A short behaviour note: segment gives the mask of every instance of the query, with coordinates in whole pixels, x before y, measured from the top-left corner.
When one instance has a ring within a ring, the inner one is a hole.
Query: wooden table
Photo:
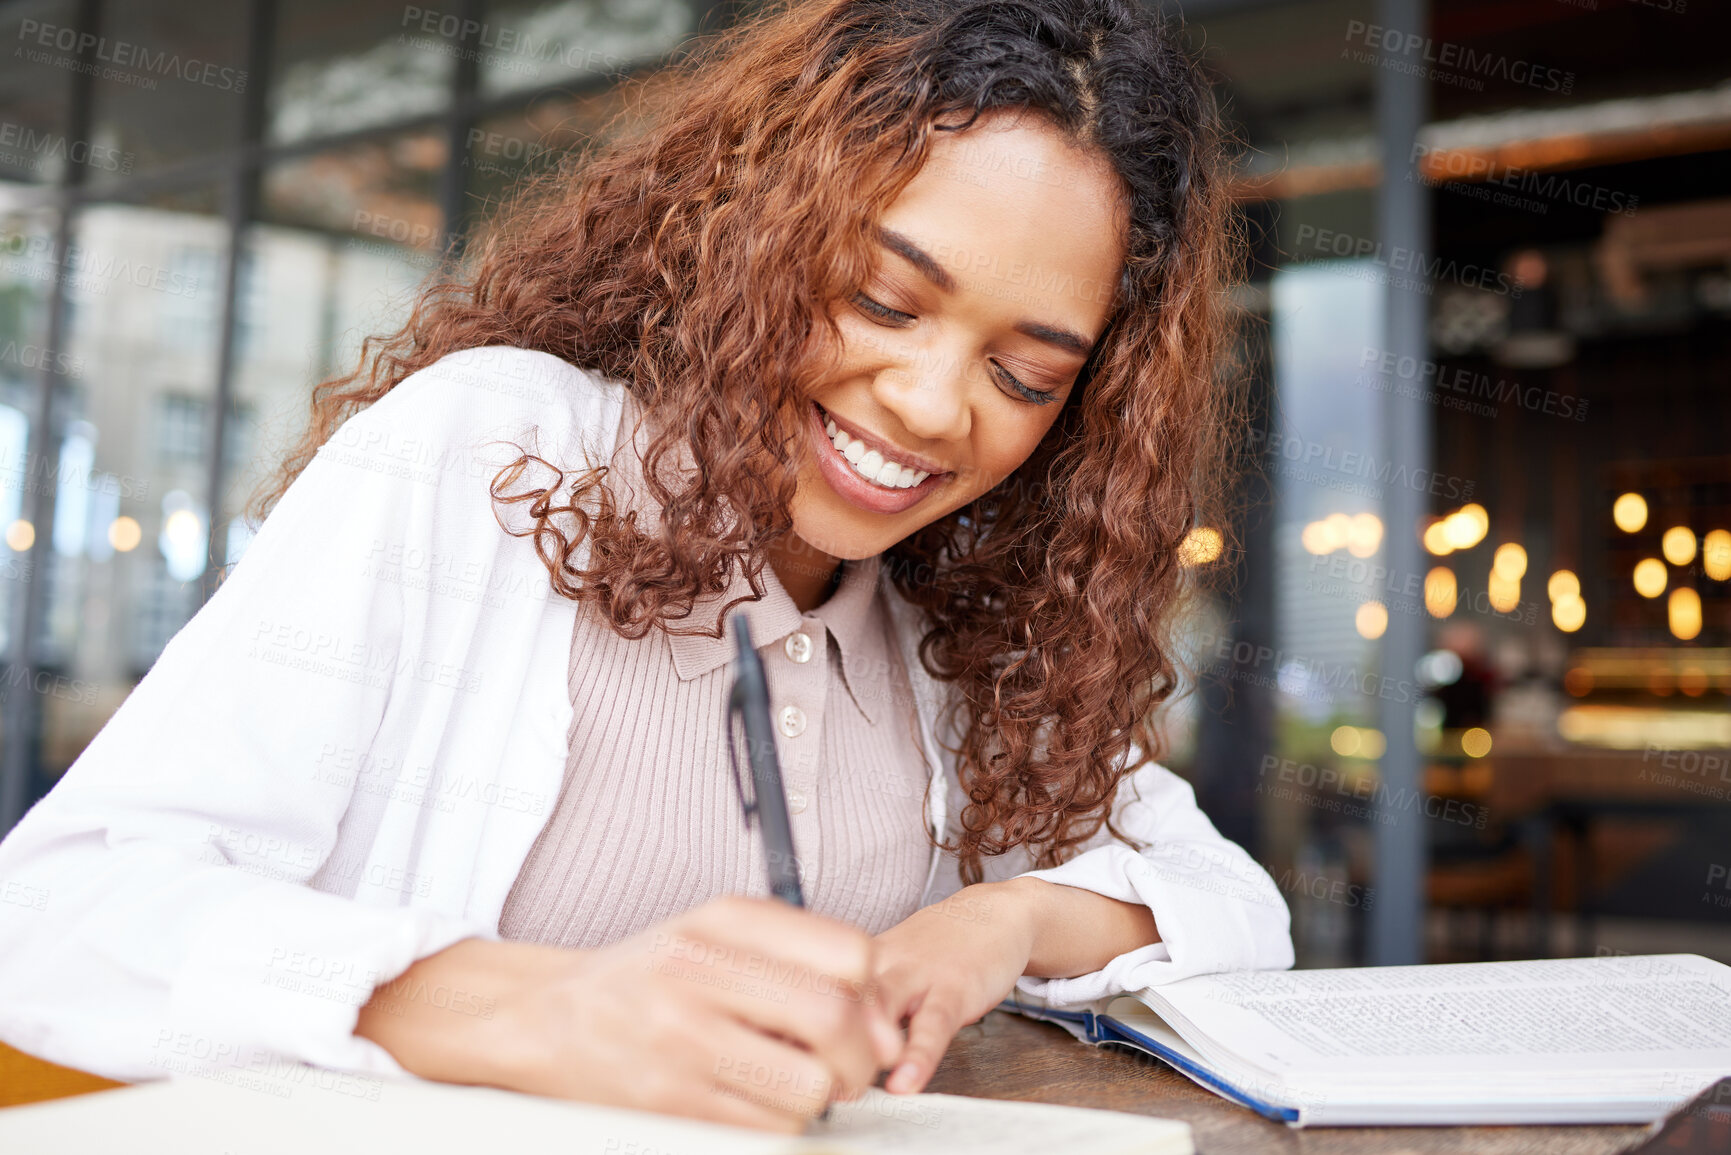
[[[1181,1119],[1191,1125],[1200,1155],[1223,1155],[1275,1153],[1417,1155],[1606,1155],[1636,1146],[1645,1129],[1638,1126],[1566,1126],[1289,1129],[1208,1093],[1171,1069],[1137,1052],[1081,1044],[1060,1027],[994,1011],[979,1023],[960,1030],[927,1090],[987,1098],[1052,1102]],[[0,1044],[0,1106],[98,1091],[121,1084],[49,1064]]]
[[[1600,1155],[1637,1146],[1646,1129],[1642,1126],[1371,1127],[1294,1129],[1268,1121],[1207,1091],[1165,1065],[1136,1051],[1083,1044],[1054,1024],[1037,1022],[1006,1012],[993,1012],[979,1023],[961,1030],[926,1090],[988,1098],[1052,1102],[1173,1118],[1190,1123],[1199,1155],[1230,1155],[1292,1152],[1310,1155],[1443,1155]]]

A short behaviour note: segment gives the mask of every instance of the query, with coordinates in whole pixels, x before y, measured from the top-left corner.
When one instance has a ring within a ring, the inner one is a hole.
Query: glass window
[[[389,248],[406,248],[438,255],[445,248],[438,187],[449,153],[446,136],[442,130],[425,130],[380,137],[287,160],[266,169],[261,186],[260,218],[264,223],[287,225],[351,239],[358,244],[378,242]],[[265,284],[271,283],[267,272],[258,271]]]
[[[225,433],[225,452],[234,466],[226,475],[221,513],[231,525],[223,539],[226,564],[239,560],[253,530],[240,515],[261,482],[270,478],[307,425],[312,385],[356,367],[364,337],[393,332],[407,316],[417,290],[442,267],[446,234],[434,192],[445,157],[442,138],[434,134],[408,134],[386,140],[326,151],[278,165],[266,173],[260,220],[246,235],[240,266],[233,403]]]
[[[200,460],[204,456],[208,416],[208,405],[205,399],[164,393],[156,397],[156,461],[163,463]]]
[[[56,212],[43,208],[7,210],[0,206],[0,530],[5,544],[0,547],[0,652],[10,645],[10,616],[13,597],[20,595],[28,570],[24,553],[34,536],[20,522],[24,494],[31,475],[27,454],[29,419],[45,372],[58,380],[74,382],[84,379],[87,367],[83,360],[65,349],[48,347],[48,310],[56,264],[54,253]]]
[[[208,525],[208,434],[200,425],[216,390],[217,348],[209,338],[191,344],[176,336],[179,325],[213,336],[221,314],[226,224],[210,210],[216,199],[213,188],[202,188],[143,204],[98,203],[78,210],[65,274],[69,309],[67,352],[80,375],[55,383],[59,448],[52,548],[47,554],[49,593],[41,639],[41,662],[88,692],[43,698],[43,760],[50,775],[59,774],[86,744],[199,604]],[[187,259],[188,253],[215,254],[215,262]]]
[[[415,29],[420,8],[381,0],[298,0],[278,7],[267,135],[272,142],[285,143],[371,127],[440,112],[451,104],[456,45],[436,35],[429,37]]]
[[[463,157],[469,205],[483,222],[520,183],[557,166],[564,157],[603,137],[610,120],[625,107],[620,89],[611,88],[582,96],[557,95],[535,101],[526,108],[480,121],[468,130]]]
[[[92,65],[92,140],[125,163],[92,165],[91,180],[109,184],[129,174],[229,150],[238,144],[249,81],[245,50],[246,5],[215,0],[132,0],[123,4],[104,4]]]
[[[446,44],[450,50],[476,53],[482,94],[491,95],[573,82],[613,73],[670,51],[695,30],[694,6],[684,0],[559,0],[555,2],[527,3],[504,0],[492,6],[482,29],[461,39],[462,23],[450,15],[427,9],[416,25],[416,34]]]
[[[0,13],[0,45],[6,45],[5,67],[0,69],[0,190],[9,182],[52,184],[60,180],[68,166],[83,165],[95,168],[107,163],[120,166],[120,158],[107,152],[93,152],[90,141],[73,141],[66,136],[66,112],[73,76],[68,55],[56,46],[60,29],[72,28],[75,8],[68,0],[62,2],[7,5]]]

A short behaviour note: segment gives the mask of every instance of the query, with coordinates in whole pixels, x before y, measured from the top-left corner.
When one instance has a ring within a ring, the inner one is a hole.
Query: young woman
[[[1147,718],[1175,686],[1170,631],[1185,587],[1177,549],[1214,495],[1229,411],[1216,380],[1228,235],[1215,117],[1197,70],[1134,0],[817,0],[772,8],[695,57],[647,128],[555,179],[496,229],[467,282],[436,288],[358,373],[317,389],[307,438],[288,461],[250,550],[50,794],[0,843],[0,881],[44,901],[0,905],[0,1039],[50,1059],[128,1080],[300,1060],[333,1069],[480,1083],[788,1130],[888,1071],[891,1092],[923,1088],[954,1033],[1017,989],[1064,1006],[1216,969],[1290,966],[1287,910],[1266,874],[1201,815],[1187,786],[1156,763]],[[732,609],[746,613],[767,667],[808,910],[768,901],[762,850],[742,822],[725,745]]]

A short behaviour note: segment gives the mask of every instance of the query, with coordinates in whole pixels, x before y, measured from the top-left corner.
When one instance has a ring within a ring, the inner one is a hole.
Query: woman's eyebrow
[[[881,243],[906,259],[924,276],[941,290],[947,293],[954,293],[958,287],[953,277],[934,259],[908,237],[886,227],[877,226],[877,236]]]
[[[938,288],[947,293],[955,293],[958,287],[953,277],[940,264],[908,237],[881,225],[876,228],[876,236],[882,244],[905,259]],[[1018,321],[1014,327],[1016,331],[1030,337],[1084,357],[1091,353],[1094,343],[1070,329],[1029,321]]]

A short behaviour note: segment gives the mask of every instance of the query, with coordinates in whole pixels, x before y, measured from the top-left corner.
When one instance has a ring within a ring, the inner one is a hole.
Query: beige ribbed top
[[[621,638],[586,604],[579,606],[570,655],[569,686],[574,708],[566,773],[555,809],[524,863],[500,915],[500,937],[579,948],[601,947],[723,893],[767,895],[765,859],[757,829],[746,830],[729,765],[724,729],[733,672],[733,637],[671,636],[656,628],[637,641]],[[878,581],[879,557],[843,563],[841,580],[824,602],[803,615],[766,565],[764,599],[741,604],[765,669],[807,908],[877,933],[917,910],[931,860],[923,807],[928,774],[920,749],[913,701]],[[639,525],[656,526],[659,506],[640,486],[648,427],[629,437],[639,411],[628,398],[619,446],[606,480],[622,509],[639,509]],[[751,591],[738,570],[727,592],[700,601],[680,629],[715,623],[721,607]],[[749,775],[741,740],[741,773]]]

